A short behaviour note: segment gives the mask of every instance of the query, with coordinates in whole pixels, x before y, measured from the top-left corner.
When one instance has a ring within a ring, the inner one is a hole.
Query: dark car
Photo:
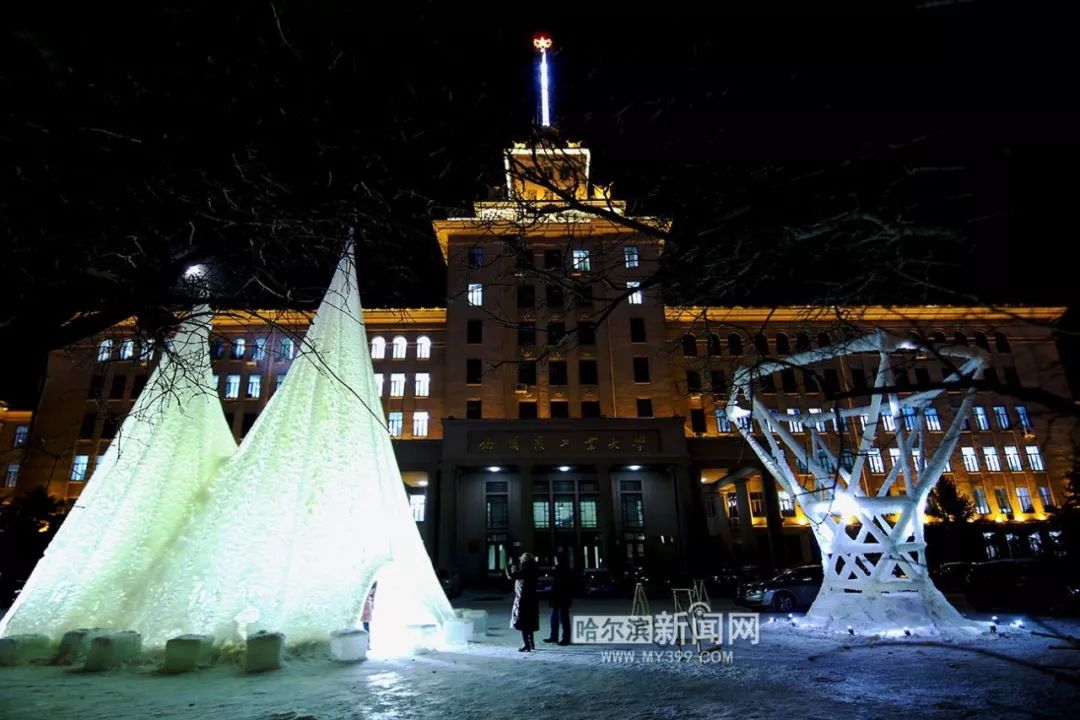
[[[536,591],[539,595],[544,595],[548,594],[552,591],[554,582],[554,567],[550,566],[540,566],[538,569]]]
[[[1052,559],[1021,558],[996,560],[972,564],[965,583],[965,594],[969,603],[978,611],[1002,610],[1041,613],[1074,612],[1076,607],[1075,574],[1059,562]]]
[[[943,592],[964,592],[966,582],[972,563],[968,562],[946,562],[931,572],[931,579],[937,588]]]
[[[731,598],[735,597],[741,585],[762,580],[760,569],[754,565],[745,565],[747,566],[724,567],[707,578],[709,592],[717,596],[722,596]]]
[[[766,607],[782,612],[788,612],[807,607],[814,601],[820,589],[823,579],[823,568],[819,565],[806,565],[782,571],[767,581],[747,583],[740,586],[736,596],[736,601],[744,605]]]
[[[614,577],[610,571],[599,569],[585,570],[582,581],[582,588],[583,594],[587,597],[608,597],[616,595],[618,589]]]

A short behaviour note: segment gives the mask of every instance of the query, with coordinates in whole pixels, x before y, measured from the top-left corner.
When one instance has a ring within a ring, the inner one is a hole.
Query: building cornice
[[[829,308],[810,306],[760,307],[665,307],[665,321],[673,323],[688,323],[705,320],[718,323],[737,324],[791,323],[833,321],[872,322],[931,323],[951,321],[971,321],[994,322],[1021,321],[1044,323],[1056,322],[1066,311],[1067,307],[1049,306],[876,306]]]

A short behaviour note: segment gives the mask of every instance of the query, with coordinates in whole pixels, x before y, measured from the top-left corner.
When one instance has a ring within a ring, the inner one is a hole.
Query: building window
[[[282,338],[279,345],[279,351],[278,356],[279,360],[289,360],[293,359],[295,352],[295,346],[293,340],[290,338]]]
[[[399,411],[394,411],[389,413],[388,424],[388,428],[389,434],[393,437],[401,437],[403,430],[403,412]]]
[[[594,529],[598,527],[598,523],[597,500],[595,496],[580,496],[578,508],[580,521],[580,527],[587,529]]]
[[[89,457],[88,455],[74,455],[70,477],[70,481],[84,482],[86,479]]]
[[[728,344],[729,354],[733,356],[741,356],[743,353],[743,345],[741,337],[737,334],[733,333],[728,335]]]
[[[569,418],[569,403],[566,401],[552,400],[550,403],[550,417],[558,419]]]
[[[641,418],[649,418],[653,417],[653,413],[652,400],[649,398],[639,398],[636,400],[637,410],[637,416]]]
[[[979,466],[977,456],[973,447],[962,447],[961,449],[965,470],[969,472],[979,472]]]
[[[549,378],[549,384],[559,386],[568,384],[568,376],[567,363],[564,361],[550,361],[548,364]]]
[[[699,372],[687,370],[686,373],[687,391],[690,393],[700,393],[702,388],[701,376]]]
[[[547,326],[547,344],[550,346],[556,346],[563,342],[566,336],[565,329],[565,324],[561,322],[549,322]]]
[[[276,387],[279,389],[283,386],[286,378],[286,374],[278,374],[277,377]],[[380,375],[379,385],[380,391],[381,395],[381,377]]]
[[[542,499],[533,499],[533,519],[534,527],[538,529],[547,529],[551,527],[550,510],[550,501],[546,498]]]
[[[589,272],[591,269],[590,254],[588,250],[584,249],[576,249],[572,251],[572,264],[573,270],[584,272]]]
[[[407,340],[402,336],[395,336],[391,342],[392,354],[392,359],[404,359],[407,355]]]
[[[1022,513],[1030,513],[1034,512],[1034,508],[1028,487],[1018,486],[1015,489],[1019,506]]]
[[[98,344],[97,360],[101,362],[105,362],[111,359],[112,349],[113,344],[111,339],[104,339]]]
[[[13,443],[13,447],[20,447],[26,445],[28,437],[29,429],[29,425],[18,425],[15,429]]]
[[[216,360],[224,357],[225,349],[225,341],[221,338],[215,338],[211,344],[210,354],[212,359]]]
[[[481,344],[483,341],[483,324],[481,319],[469,319],[467,323],[466,342],[469,344]]]
[[[134,341],[130,339],[126,339],[121,343],[119,353],[119,360],[129,360],[133,358],[134,354]]]
[[[386,342],[384,338],[380,336],[376,336],[371,341],[371,355],[372,359],[383,359],[385,355]]]
[[[144,361],[148,361],[152,359],[154,353],[155,345],[153,340],[147,339],[139,342],[139,360]]]
[[[1025,431],[1031,431],[1033,428],[1027,408],[1019,405],[1014,408],[1017,415],[1020,427]]]
[[[413,413],[412,435],[415,437],[425,437],[428,435],[429,423],[429,413],[426,411],[419,411]]]
[[[563,265],[562,260],[562,252],[557,249],[544,250],[544,268],[551,270],[562,269]]]
[[[1008,339],[1004,333],[1000,332],[994,333],[997,352],[1009,352],[1011,351]]]
[[[931,383],[929,369],[920,367],[915,369],[916,385],[921,389],[926,389],[930,387]]]
[[[555,284],[547,284],[545,287],[545,303],[548,308],[562,308],[565,302],[564,293],[562,286]]]
[[[596,344],[595,325],[590,322],[578,322],[576,329],[579,346],[593,346]]]
[[[534,323],[519,323],[517,329],[517,343],[518,347],[533,347],[536,343],[536,328]]]
[[[579,383],[583,385],[598,385],[598,368],[597,361],[593,360],[579,360]]]
[[[574,528],[574,495],[555,495],[553,504],[554,508],[554,524],[555,528],[559,529]]]
[[[999,428],[1003,430],[1008,429],[1011,425],[1009,415],[1005,406],[994,406],[993,409],[995,419]]]
[[[425,522],[426,500],[426,493],[409,493],[409,502],[412,519],[416,522]]]
[[[390,376],[390,398],[399,398],[404,396],[405,384],[405,374],[401,373],[392,373]]]
[[[471,385],[479,385],[482,381],[482,367],[481,360],[477,358],[470,358],[466,360],[466,384]]]
[[[527,362],[522,362],[518,364],[518,384],[529,386],[533,386],[537,384],[537,371],[535,362],[529,361]]]
[[[728,390],[724,370],[712,370],[710,373],[710,378],[711,392],[715,395],[722,395]]]
[[[927,428],[932,431],[941,431],[941,427],[940,418],[936,408],[930,407],[926,407],[924,411],[924,415],[926,422]]]
[[[717,431],[719,433],[731,433],[731,423],[727,416],[724,408],[718,407],[714,411],[716,421]]]
[[[1038,447],[1034,445],[1027,445],[1025,449],[1031,469],[1034,471],[1044,471],[1045,467]]]
[[[633,375],[635,383],[646,383],[650,382],[649,363],[647,357],[634,357],[632,361],[633,363]]]
[[[415,397],[428,397],[430,393],[430,373],[417,373],[415,377],[414,390]]]
[[[1040,499],[1044,512],[1050,512],[1055,508],[1052,500],[1050,488],[1046,486],[1040,486],[1038,489]]]
[[[991,511],[984,488],[978,487],[974,487],[973,490],[976,509],[977,513],[983,515],[988,515]]]
[[[975,421],[976,429],[982,431],[986,431],[990,429],[990,424],[988,414],[985,407],[981,406],[974,406],[972,410],[974,415]]]
[[[245,355],[246,345],[246,340],[243,338],[237,338],[232,341],[232,359],[243,359]]]
[[[786,517],[795,517],[796,513],[794,502],[792,496],[786,491],[778,491],[778,498],[781,516]]]
[[[644,528],[643,505],[642,493],[638,492],[627,493],[623,492],[621,496],[623,523],[624,527],[629,528]]]
[[[266,342],[265,338],[256,338],[254,341],[254,347],[252,356],[252,360],[257,361],[265,360],[266,350]]]
[[[483,302],[483,285],[479,283],[469,283],[467,293],[467,301],[470,306],[482,306]]]
[[[637,246],[632,245],[628,245],[623,247],[624,255],[624,263],[626,268],[634,268],[639,267],[639,252]]]
[[[706,423],[704,410],[699,408],[691,408],[690,410],[691,430],[696,434],[704,434],[706,431]]]
[[[643,295],[640,289],[640,281],[627,281],[626,286],[628,291],[634,291],[629,293],[628,298],[628,302],[631,304],[643,304]]]
[[[1007,490],[1002,487],[996,487],[994,490],[995,496],[1000,513],[1011,517],[1014,511],[1009,500]]]
[[[431,353],[431,341],[429,337],[425,336],[418,336],[416,343],[416,357],[419,359],[430,359]]]
[[[630,318],[629,322],[630,326],[631,343],[642,343],[646,342],[646,333],[645,322],[643,318]]]
[[[581,401],[581,414],[582,418],[597,418],[601,416],[599,401]]]
[[[531,309],[535,307],[535,287],[532,285],[522,285],[517,287],[517,307],[520,309]]]
[[[1022,470],[1022,466],[1020,454],[1017,447],[1009,445],[1004,447],[1004,451],[1006,459],[1006,463],[1010,471],[1018,472]]]
[[[261,391],[261,375],[248,375],[247,392],[247,397],[250,399],[256,399],[260,397]]]
[[[691,334],[684,334],[681,340],[682,354],[683,352],[684,357],[692,357],[697,356],[697,341],[695,336]]]
[[[884,464],[880,449],[876,448],[872,448],[868,450],[867,460],[871,473],[881,474],[885,472]]]
[[[240,432],[241,437],[245,436],[251,429],[255,423],[258,414],[254,412],[245,412],[242,417],[241,431]]]
[[[488,533],[486,540],[486,548],[487,568],[489,572],[502,574],[505,570],[507,556],[506,547],[508,540],[506,534],[496,533]]]
[[[16,486],[20,467],[19,463],[12,463],[7,466],[4,485],[5,488],[12,488]]]
[[[905,430],[912,431],[916,430],[918,423],[917,410],[912,407],[904,407],[902,410],[902,414],[904,422]]]
[[[804,431],[804,428],[802,423],[800,410],[796,408],[789,408],[785,411],[788,416],[789,431],[793,433],[800,433]]]
[[[479,269],[483,267],[484,263],[484,255],[483,248],[478,246],[468,248],[468,265],[469,269]]]
[[[377,390],[378,397],[382,397],[384,388],[384,377],[383,373],[374,373],[374,377]]]
[[[534,401],[519,401],[518,406],[518,411],[519,419],[535,419],[538,417],[537,410],[537,403]]]
[[[482,419],[482,400],[473,399],[473,400],[466,400],[466,419]]]
[[[113,376],[109,396],[110,399],[123,399],[126,386],[127,376],[118,374]]]
[[[234,399],[238,398],[240,389],[240,383],[241,377],[237,374],[226,375],[225,388],[225,398],[230,399]]]
[[[507,483],[488,483],[488,492],[486,496],[486,524],[488,529],[505,529],[508,525],[508,496],[506,492]]]
[[[998,472],[1002,469],[996,447],[983,447],[984,460],[988,471]]]

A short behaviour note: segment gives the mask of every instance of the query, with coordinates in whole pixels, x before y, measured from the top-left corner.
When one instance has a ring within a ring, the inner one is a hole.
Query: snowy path
[[[896,641],[810,636],[780,623],[762,624],[760,645],[735,644],[732,664],[605,662],[602,653],[613,646],[546,646],[529,656],[516,652],[519,636],[506,628],[508,602],[465,601],[460,604],[493,611],[490,640],[459,653],[432,653],[408,659],[340,666],[323,659],[292,660],[284,671],[247,677],[229,665],[181,676],[158,676],[150,667],[89,676],[54,667],[0,668],[0,716],[3,720],[153,718],[296,720],[303,718],[500,718],[504,717],[611,718],[861,718],[890,713],[906,702],[905,717],[931,718],[1068,716],[1080,700],[1080,651],[1049,649],[1063,642],[1032,635],[1030,630],[1051,628],[1075,636],[1080,633],[1077,621],[1050,621],[1045,627],[1028,619],[1027,628],[953,647],[904,638]],[[578,602],[574,610],[587,614],[627,613],[627,602]]]

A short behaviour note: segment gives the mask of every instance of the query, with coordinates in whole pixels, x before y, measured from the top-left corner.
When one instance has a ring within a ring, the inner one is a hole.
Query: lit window
[[[637,246],[629,245],[631,246],[624,246],[624,260],[626,268],[635,268],[639,266],[639,254]]]
[[[1000,487],[996,487],[994,490],[995,496],[1000,513],[1010,516],[1013,515],[1013,509],[1010,502],[1006,488]]]
[[[572,251],[572,266],[574,270],[582,272],[589,272],[591,269],[590,254],[588,250],[582,249],[576,249]]]
[[[382,373],[374,373],[374,377],[377,390],[377,396],[382,397],[384,388],[384,377]]]
[[[425,336],[421,336],[417,338],[416,346],[417,358],[420,359],[429,359],[431,352],[431,341],[429,337]]]
[[[399,411],[389,412],[388,427],[389,434],[394,437],[400,437],[403,430],[403,412]]]
[[[890,460],[893,467],[895,467],[900,464],[900,450],[897,448],[890,448],[889,450]]]
[[[859,414],[860,430],[865,431],[867,426],[869,422],[869,414]]]
[[[1046,486],[1040,486],[1038,490],[1042,506],[1045,512],[1049,512],[1054,509],[1050,488]]]
[[[895,421],[892,415],[886,414],[880,414],[880,423],[882,427],[885,431],[891,432],[895,432]]]
[[[533,501],[533,517],[534,527],[540,529],[546,529],[550,527],[550,514],[549,501],[545,499]]]
[[[985,464],[988,470],[996,472],[1001,470],[1001,466],[996,447],[984,447],[983,450]]]
[[[254,347],[252,359],[256,361],[260,361],[264,359],[266,354],[266,342],[265,338],[256,338],[254,342]]]
[[[70,481],[85,482],[89,459],[89,455],[75,455],[73,460],[70,477]]]
[[[20,425],[15,428],[13,446],[16,447],[24,446],[28,440],[29,426],[27,425]]]
[[[995,419],[999,428],[1003,430],[1010,428],[1010,420],[1009,415],[1005,406],[994,406],[993,409]]]
[[[416,522],[424,522],[425,516],[426,494],[422,493],[411,493],[409,496],[409,502],[412,519]]]
[[[243,359],[245,354],[246,346],[246,340],[243,338],[235,338],[232,343],[232,357],[235,359]]]
[[[475,246],[468,249],[468,267],[471,269],[479,269],[483,267],[484,263],[484,252],[482,247],[478,246]]]
[[[867,460],[871,472],[880,474],[885,472],[884,463],[881,454],[880,449],[872,448],[868,451]]]
[[[99,343],[97,355],[97,360],[103,362],[107,361],[111,359],[112,347],[113,344],[111,339],[105,339]]]
[[[140,342],[139,359],[145,361],[152,359],[154,351],[154,341],[149,339]]]
[[[717,431],[720,433],[731,433],[731,423],[727,416],[724,408],[717,408],[714,410],[717,427]]]
[[[989,418],[985,407],[981,406],[974,406],[973,411],[977,430],[984,431],[989,430],[990,428]]]
[[[941,427],[940,418],[936,409],[932,407],[927,407],[924,412],[927,428],[932,431],[940,431]]]
[[[247,392],[247,397],[253,399],[259,398],[261,393],[261,376],[257,375],[248,375]]]
[[[295,346],[293,340],[290,338],[282,338],[279,345],[279,360],[289,360],[293,359],[295,352]]]
[[[17,463],[13,463],[8,465],[6,470],[4,487],[9,488],[15,487],[20,469],[20,465]]]
[[[961,450],[965,469],[969,472],[979,472],[979,466],[977,456],[973,447],[963,447]]]
[[[385,356],[385,350],[386,342],[384,338],[380,336],[374,337],[371,342],[371,357],[374,359],[383,359]]]
[[[1018,502],[1020,507],[1020,511],[1024,513],[1030,513],[1034,512],[1034,509],[1030,493],[1027,487],[1019,486],[1015,488]]]
[[[483,302],[483,286],[479,283],[468,283],[467,303],[472,306],[482,306]]]
[[[429,414],[427,411],[413,412],[413,418],[412,435],[415,437],[425,437],[428,435],[429,421]]]
[[[1032,431],[1032,425],[1026,406],[1015,406],[1015,410],[1018,417],[1019,423],[1022,429],[1026,431]]]
[[[405,359],[407,352],[407,340],[402,336],[395,336],[392,341],[392,359]]]
[[[945,461],[944,468],[943,472],[947,473],[951,473],[952,471],[951,461],[951,457],[947,457]]]
[[[134,341],[128,338],[121,343],[119,354],[119,359],[124,360],[130,360],[134,355]]]
[[[790,415],[789,427],[791,433],[800,433],[804,430],[803,425],[800,419],[800,410],[795,408],[788,408],[786,412],[789,417]]]
[[[905,407],[902,409],[902,413],[905,429],[909,431],[914,431],[917,427],[917,409],[910,407]]]
[[[555,528],[570,528],[574,527],[574,500],[572,495],[556,495],[554,502]]]
[[[414,391],[415,397],[428,397],[430,393],[430,373],[417,373],[415,377]]]
[[[405,384],[405,374],[401,373],[392,373],[390,376],[390,397],[395,398],[399,398],[404,396]]]
[[[975,487],[973,490],[976,509],[977,513],[984,515],[990,514],[991,511],[986,494],[984,489],[980,487]]]
[[[1006,463],[1010,471],[1014,471],[1017,472],[1022,470],[1022,464],[1020,454],[1016,446],[1005,446],[1004,451],[1006,459]]]
[[[780,515],[787,517],[794,517],[796,514],[793,498],[787,491],[778,491],[778,496],[780,511]]]
[[[924,471],[925,467],[923,463],[922,452],[920,448],[912,448],[911,451],[912,459],[914,467],[918,472]]]
[[[233,375],[227,375],[225,385],[225,397],[228,399],[235,399],[239,396],[240,382],[240,375],[235,374]]]
[[[1043,471],[1045,468],[1039,448],[1033,445],[1025,446],[1026,455],[1027,454],[1030,466],[1033,471]]]
[[[637,289],[629,295],[628,300],[629,304],[643,304],[643,297],[641,289]],[[628,290],[633,290],[640,287],[640,282],[636,281],[628,281],[626,284]]]
[[[826,428],[826,422],[820,408],[809,408],[809,414],[816,416],[812,419],[812,423],[816,432],[825,432]]]
[[[597,521],[597,503],[596,499],[592,497],[586,498],[582,497],[579,502],[579,506],[580,524],[582,528],[595,528],[598,526]]]

